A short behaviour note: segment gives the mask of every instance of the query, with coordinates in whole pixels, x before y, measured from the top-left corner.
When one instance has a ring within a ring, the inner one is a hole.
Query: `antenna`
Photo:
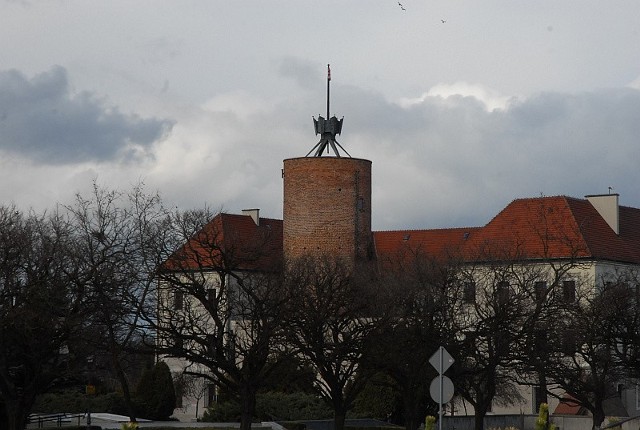
[[[330,148],[332,149],[336,157],[340,158],[341,156],[338,148],[342,149],[350,158],[352,156],[336,141],[336,135],[341,133],[343,118],[339,120],[334,116],[330,118],[330,91],[331,71],[330,64],[327,64],[327,106],[326,119],[319,115],[317,120],[313,118],[316,135],[320,134],[321,136],[320,141],[305,155],[308,156],[315,150],[314,157],[321,157],[326,147],[328,153]]]

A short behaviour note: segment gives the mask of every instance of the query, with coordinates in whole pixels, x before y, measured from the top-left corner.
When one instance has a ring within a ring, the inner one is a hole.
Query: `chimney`
[[[599,213],[602,218],[603,218],[616,234],[619,234],[619,204],[618,202],[619,194],[615,193],[614,194],[594,195],[589,195],[585,197]]]
[[[244,209],[243,211],[242,209],[242,214],[246,216],[250,216],[253,220],[256,225],[258,226],[260,225],[259,210],[260,209]]]

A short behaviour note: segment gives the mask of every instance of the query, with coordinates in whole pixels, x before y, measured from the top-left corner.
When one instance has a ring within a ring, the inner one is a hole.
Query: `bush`
[[[78,390],[67,390],[69,391],[54,392],[48,393],[38,396],[32,410],[33,413],[57,413],[61,412],[74,413],[83,413],[87,411],[94,411],[116,413],[121,413],[124,409],[124,401],[121,395],[116,393],[111,393],[92,396],[88,396]]]
[[[257,396],[256,415],[259,420],[281,420],[292,421],[301,420],[324,419],[333,417],[333,411],[327,406],[323,400],[312,394],[299,392],[290,394],[278,392],[261,393]]]
[[[620,421],[616,418],[614,417],[610,417],[608,423],[609,429],[614,430],[621,430],[623,426],[619,425],[615,425]]]
[[[206,422],[240,422],[241,409],[238,403],[233,401],[225,401],[216,403],[207,408],[203,414],[201,421]]]
[[[435,430],[436,418],[437,417],[431,416],[427,416],[425,420],[425,430]]]
[[[286,421],[321,419],[327,419],[333,417],[333,411],[320,399],[314,395],[300,392],[294,393],[269,392],[257,394],[255,418],[259,421],[271,420]],[[236,422],[240,421],[241,409],[238,402],[231,400],[216,403],[208,408],[203,415],[201,421],[206,422]]]
[[[549,423],[549,419],[548,404],[542,402],[539,407],[539,414],[536,420],[535,425],[535,430],[556,430],[556,425]]]
[[[176,395],[170,370],[166,363],[159,361],[153,368],[148,369],[144,372],[136,390],[135,403],[139,409],[138,414],[145,418],[153,420],[166,420],[172,415],[176,405]]]
[[[402,405],[399,396],[392,388],[393,382],[388,376],[380,373],[375,375],[368,380],[364,388],[358,395],[355,401],[354,406],[348,415],[349,418],[372,418],[387,421],[398,411],[402,409]]]

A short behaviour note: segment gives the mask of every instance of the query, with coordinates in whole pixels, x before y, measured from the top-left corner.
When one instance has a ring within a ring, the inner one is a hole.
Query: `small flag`
[[[328,63],[328,81],[332,80],[331,79],[331,73],[330,66]]]

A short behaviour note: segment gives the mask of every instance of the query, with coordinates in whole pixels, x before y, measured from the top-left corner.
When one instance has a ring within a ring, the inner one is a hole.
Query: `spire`
[[[348,153],[336,140],[336,136],[341,133],[343,118],[339,120],[334,116],[329,119],[330,111],[330,91],[331,71],[329,63],[327,66],[327,106],[326,119],[319,115],[317,120],[314,116],[314,126],[316,135],[321,134],[320,140],[306,156],[308,156],[315,150],[314,157],[321,157],[325,150],[329,153],[329,148],[332,149],[336,157],[341,157],[340,153],[338,149],[339,148],[350,157],[351,157]]]

